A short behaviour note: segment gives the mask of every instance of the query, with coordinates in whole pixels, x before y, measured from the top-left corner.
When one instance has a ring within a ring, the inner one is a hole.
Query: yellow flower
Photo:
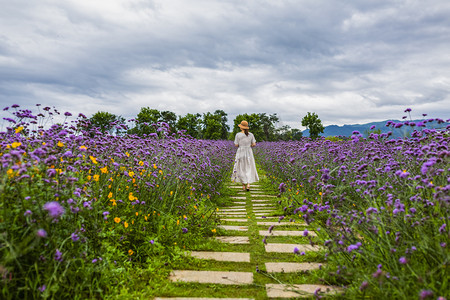
[[[173,195],[173,191],[170,191],[170,196],[172,196]]]
[[[127,174],[131,177],[133,177],[135,173],[132,171]]]
[[[92,176],[88,175],[87,178],[88,181],[91,180]]]
[[[87,150],[87,147],[83,145],[79,147],[79,150]]]
[[[157,169],[157,168],[156,164],[153,164],[153,168],[156,169]]]
[[[216,233],[216,229],[214,229],[210,230],[214,233]]]
[[[177,219],[177,225],[181,224],[180,223],[179,219],[178,221]]]
[[[11,147],[15,149],[16,148],[22,145],[21,144],[20,142],[13,142],[11,145]]]
[[[124,153],[127,155],[128,158],[130,155],[128,152]]]
[[[139,161],[138,165],[139,164],[141,166],[145,165],[144,164],[144,162],[143,161]]]
[[[111,191],[108,195],[108,198],[111,198],[113,195]]]
[[[89,157],[94,164],[97,164],[98,163],[95,157],[94,157],[90,155]]]
[[[163,171],[161,170],[158,171],[160,172],[158,173],[163,174]]]
[[[129,195],[129,197],[128,197],[130,201],[133,201],[138,199],[133,195],[133,192],[130,192]]]
[[[111,201],[113,206],[114,206],[118,205],[116,204],[116,200],[114,199],[109,200]]]
[[[99,181],[99,176],[100,175],[96,174],[94,175],[93,176],[93,180],[95,181]]]
[[[60,141],[58,141],[57,145],[58,147],[62,147],[65,145]]]
[[[15,132],[16,134],[21,132],[24,128],[21,126],[17,128],[16,127]]]
[[[103,173],[107,173],[108,171],[107,166],[105,166],[105,167],[100,169],[101,172]]]
[[[128,253],[130,256],[134,254],[134,251],[130,249],[129,251],[128,249]]]
[[[136,216],[140,215],[138,214],[140,213],[136,212]]]
[[[124,226],[126,229],[129,225],[125,220],[124,225]]]
[[[114,220],[117,224],[118,223],[122,220],[118,217],[115,217]]]

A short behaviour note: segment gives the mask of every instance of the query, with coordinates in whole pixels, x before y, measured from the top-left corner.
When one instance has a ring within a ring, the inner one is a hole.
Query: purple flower
[[[48,211],[49,216],[55,219],[63,215],[64,213],[64,209],[58,202],[54,201],[53,202],[49,202],[45,204],[44,205],[44,209]]]
[[[38,289],[40,292],[44,292],[46,289],[46,285],[41,285],[43,286],[38,287]]]
[[[300,252],[298,248],[299,247],[294,247],[293,253],[296,254],[298,254]]]
[[[433,292],[430,290],[422,290],[419,294],[419,296],[420,300],[423,300],[433,296]]]
[[[182,232],[184,233],[187,233],[188,231],[188,229],[186,228],[182,228]]]
[[[75,242],[79,240],[79,236],[77,234],[73,233],[71,235],[71,239]]]
[[[27,216],[32,214],[31,210],[26,210],[24,214],[24,216]]]
[[[443,234],[443,232],[444,234],[446,230],[445,227],[446,229],[446,224],[444,223],[439,229],[439,233]]]
[[[59,251],[59,249],[56,249],[54,257],[55,260],[59,262],[62,262],[63,258],[62,260],[62,252]]]
[[[268,230],[269,233],[271,233],[274,227],[274,225],[271,225]]]
[[[404,112],[411,112],[411,108],[407,108]]]
[[[43,238],[47,237],[47,232],[43,229],[39,229],[36,234],[37,236]]]
[[[280,182],[279,189],[280,193],[284,193],[286,190],[285,185],[286,184],[282,182],[281,184]]]
[[[303,233],[303,236],[306,236],[304,237],[308,236],[308,231],[306,228]]]
[[[151,245],[152,244],[153,245],[154,244],[154,240],[153,239],[149,241]]]
[[[402,264],[407,264],[408,261],[407,260],[405,257],[400,257],[399,262]]]
[[[362,291],[366,289],[368,286],[369,285],[367,281],[363,281],[359,289]]]
[[[97,262],[98,260],[97,259],[93,259],[92,262],[93,264]]]

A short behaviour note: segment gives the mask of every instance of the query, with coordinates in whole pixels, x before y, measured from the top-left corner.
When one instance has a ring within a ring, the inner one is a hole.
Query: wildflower
[[[24,216],[27,216],[32,214],[31,210],[26,210],[24,214]]]
[[[103,173],[107,173],[108,171],[107,166],[105,166],[105,167],[100,169],[101,172]]]
[[[43,285],[38,288],[38,289],[41,293],[45,291],[46,289],[46,285]]]
[[[299,247],[294,247],[293,253],[296,254],[297,254],[301,251],[297,248]]]
[[[79,236],[77,234],[73,233],[72,232],[71,237],[72,241],[76,242],[77,241],[79,240]]]
[[[443,234],[444,232],[445,234],[446,229],[445,231],[446,226],[445,222],[439,229],[439,233]]]
[[[83,152],[85,152],[87,149],[87,147],[83,145],[79,147],[79,150]]]
[[[57,145],[58,147],[62,147],[65,145],[60,141],[58,141]]]
[[[118,217],[115,217],[114,219],[115,223],[118,223],[122,220]]]
[[[98,163],[95,157],[91,156],[89,156],[89,157],[94,164],[97,164]]]
[[[128,253],[130,256],[134,254],[134,251],[130,249],[129,251],[128,249]]]
[[[55,260],[59,262],[62,262],[63,258],[62,260],[62,252],[59,251],[59,249],[56,249],[54,257]]]
[[[214,233],[216,233],[216,229],[214,229],[210,230]]]
[[[96,174],[94,175],[93,176],[93,180],[98,182],[99,180],[99,176],[100,175]]]
[[[154,244],[154,240],[153,239],[149,241],[151,245],[152,244],[153,245]]]
[[[47,232],[43,229],[39,229],[36,233],[37,236],[43,238],[47,237]]]
[[[124,223],[124,227],[127,228],[128,228],[129,224],[125,221]]]
[[[24,128],[21,126],[20,126],[16,128],[15,131],[16,134],[21,132]]]
[[[55,219],[63,215],[65,210],[64,209],[58,202],[54,201],[53,202],[49,202],[45,204],[44,205],[44,209],[48,211],[50,218],[51,216],[54,220]]]
[[[366,289],[368,286],[369,285],[367,281],[363,281],[359,289],[362,291]]]
[[[407,260],[405,257],[400,257],[399,262],[402,264],[407,264],[408,261]]]
[[[93,259],[92,262],[93,264],[97,262],[98,260],[97,259]]]
[[[12,148],[14,149],[22,145],[20,142],[13,142],[11,145]]]
[[[182,228],[182,232],[184,233],[187,233],[188,231],[188,229],[186,228]]]
[[[304,237],[308,236],[308,231],[306,228],[303,233],[303,236],[306,236]]]
[[[430,290],[422,290],[419,294],[419,299],[422,300],[429,298],[433,296],[433,292]]]

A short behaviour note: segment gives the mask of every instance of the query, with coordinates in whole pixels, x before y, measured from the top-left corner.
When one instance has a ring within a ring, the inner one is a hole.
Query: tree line
[[[131,124],[125,124],[126,120],[122,117],[108,112],[100,111],[94,114],[89,120],[89,125],[91,129],[95,129],[100,132],[119,135],[124,134],[134,134],[140,136],[153,134],[163,131],[174,133],[181,131],[194,138],[201,139],[209,139],[213,140],[226,139],[233,140],[236,133],[240,131],[238,125],[242,120],[246,120],[249,124],[250,130],[254,135],[257,141],[301,140],[302,136],[301,130],[293,128],[287,125],[276,127],[280,120],[276,113],[272,114],[261,113],[243,114],[237,115],[233,122],[234,127],[230,130],[228,123],[227,113],[222,110],[218,110],[201,114],[197,113],[193,114],[189,113],[183,116],[177,116],[174,112],[168,111],[161,111],[147,107],[142,107],[135,119],[128,120]],[[310,131],[310,137],[318,136],[317,130],[323,132],[323,126],[315,113],[310,113],[302,119],[302,125],[307,127]]]

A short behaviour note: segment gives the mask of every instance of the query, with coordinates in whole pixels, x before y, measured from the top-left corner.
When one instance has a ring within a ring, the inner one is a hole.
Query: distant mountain
[[[351,136],[354,131],[359,131],[362,135],[367,136],[367,132],[369,131],[372,126],[376,126],[374,130],[379,129],[382,133],[386,133],[392,130],[392,137],[401,137],[410,136],[410,134],[414,129],[409,126],[405,126],[398,128],[386,127],[386,123],[389,121],[396,123],[403,122],[405,121],[393,120],[385,120],[387,121],[373,122],[364,124],[342,125],[344,126],[332,125],[326,126],[323,134],[319,134],[326,137],[331,136]],[[439,124],[435,121],[426,123],[426,128],[444,128],[450,123],[443,123]],[[309,130],[305,130],[302,132],[304,137],[309,137]],[[412,120],[416,123],[424,120]]]

